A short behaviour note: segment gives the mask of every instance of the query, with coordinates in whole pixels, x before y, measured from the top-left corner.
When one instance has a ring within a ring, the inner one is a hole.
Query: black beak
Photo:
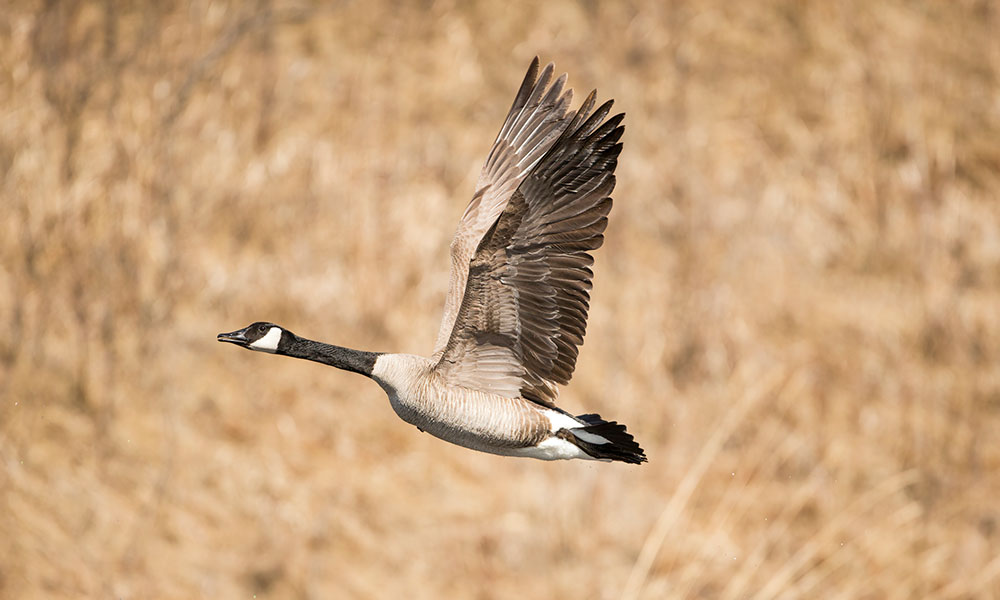
[[[248,340],[246,334],[248,328],[243,329],[228,333],[219,333],[216,339],[221,342],[227,342],[246,347],[248,344]]]

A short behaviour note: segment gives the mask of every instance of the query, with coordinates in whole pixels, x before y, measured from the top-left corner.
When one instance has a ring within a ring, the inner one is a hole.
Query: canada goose
[[[537,56],[530,66],[478,179],[477,189],[460,222],[451,245],[451,280],[442,324],[432,357],[359,351],[305,339],[273,323],[256,322],[243,329],[218,335],[218,340],[253,350],[307,359],[368,376],[384,389],[396,414],[406,422],[443,440],[484,452],[549,460],[575,458],[636,463],[647,461],[643,451],[623,425],[589,414],[574,416],[556,406],[559,385],[569,383],[585,333],[593,259],[589,252],[602,246],[621,145],[623,112],[607,119],[613,100],[594,110],[596,90],[590,93],[576,113],[568,112],[573,90],[565,89],[565,73],[551,84],[553,64],[540,71]]]

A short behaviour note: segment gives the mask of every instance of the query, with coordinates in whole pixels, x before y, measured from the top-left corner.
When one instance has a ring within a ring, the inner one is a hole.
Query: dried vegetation
[[[393,3],[108,2],[15,2],[0,13],[0,594],[9,598],[381,598],[999,598],[1000,585],[1000,8],[990,1],[696,2]],[[535,53],[569,73],[578,93],[597,85],[628,114],[615,208],[598,261],[590,330],[565,406],[627,421],[651,457],[647,466],[532,462],[476,454],[434,440],[397,421],[378,388],[357,376],[221,347],[213,335],[261,318],[350,346],[426,353],[432,344],[446,285],[448,240],[524,68]]]

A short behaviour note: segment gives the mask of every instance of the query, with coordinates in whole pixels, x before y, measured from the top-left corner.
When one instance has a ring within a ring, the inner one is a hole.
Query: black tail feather
[[[571,441],[592,457],[604,460],[614,460],[634,464],[640,464],[647,461],[644,451],[627,431],[625,425],[614,422],[605,421],[598,414],[586,414],[575,417],[587,424],[583,427],[569,430],[570,435],[575,431],[580,431],[606,439],[608,443],[594,443],[585,439],[586,435],[581,436],[571,435]]]

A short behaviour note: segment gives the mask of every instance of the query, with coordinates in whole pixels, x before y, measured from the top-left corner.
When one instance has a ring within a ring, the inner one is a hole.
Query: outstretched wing
[[[499,216],[511,195],[532,168],[560,136],[568,123],[567,109],[572,99],[572,90],[563,90],[566,80],[565,73],[549,86],[553,71],[553,64],[546,65],[539,76],[539,62],[537,56],[531,63],[510,110],[487,158],[477,183],[476,191],[459,224],[451,245],[451,267],[450,288],[446,300],[444,316],[435,346],[434,357],[439,358],[445,347],[451,334],[465,290],[470,260],[483,236]]]
[[[455,323],[436,369],[452,385],[487,390],[509,397],[520,395],[546,406],[553,406],[558,393],[557,384],[569,383],[586,328],[593,259],[589,252],[601,246],[612,201],[610,196],[615,184],[614,172],[621,147],[623,113],[605,120],[612,104],[610,100],[593,112],[595,93],[591,93],[555,143],[526,175],[480,241],[468,266],[468,277]]]

